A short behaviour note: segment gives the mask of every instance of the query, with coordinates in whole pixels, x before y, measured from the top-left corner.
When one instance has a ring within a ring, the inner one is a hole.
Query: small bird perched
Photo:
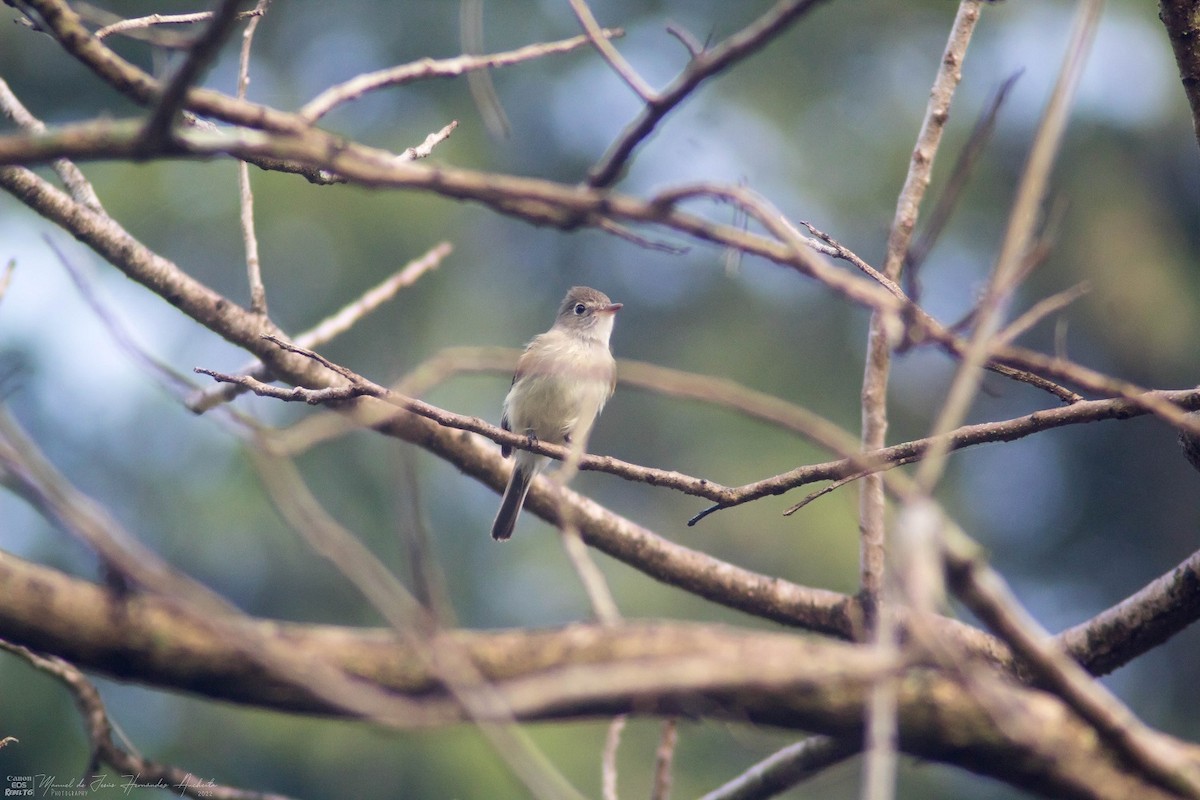
[[[623,305],[611,301],[605,294],[589,287],[576,286],[568,290],[550,330],[535,337],[527,346],[519,360],[511,388],[504,401],[501,428],[524,434],[533,440],[584,447],[595,419],[614,391],[616,378],[615,362],[608,347],[616,313]],[[546,465],[548,457],[522,450],[516,453],[514,467],[492,528],[493,540],[506,540],[510,538],[532,480]],[[502,456],[508,458],[513,449],[505,444],[501,449]]]

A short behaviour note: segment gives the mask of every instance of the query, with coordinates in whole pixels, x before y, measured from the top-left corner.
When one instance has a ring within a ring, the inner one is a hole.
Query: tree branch
[[[1163,643],[1200,618],[1200,550],[1177,566],[1120,602],[1090,619],[1061,633],[1056,637],[1067,652],[1093,675],[1105,675]]]
[[[588,173],[587,184],[592,187],[607,187],[615,181],[633,152],[653,131],[661,120],[705,80],[764,47],[767,42],[787,28],[789,24],[818,4],[821,0],[783,0],[753,23],[710,50],[704,50],[693,58],[684,71],[663,91],[650,97],[640,115],[628,125],[602,158]]]
[[[1186,746],[1144,724],[1098,681],[1094,680],[1018,603],[1002,578],[983,561],[978,548],[961,536],[947,536],[941,551],[949,582],[960,599],[1026,661],[1041,682],[1057,693],[1123,755],[1163,786],[1189,797],[1200,798],[1200,761],[1195,757],[1200,748]]]
[[[838,739],[819,735],[809,737],[778,751],[719,788],[704,795],[700,800],[756,800],[772,797],[829,767],[845,760],[861,751],[861,743],[857,740],[848,738]]]
[[[576,625],[558,630],[442,633],[465,651],[520,720],[583,718],[629,712],[643,715],[704,714],[738,721],[817,731],[840,738],[860,735],[863,702],[874,679],[898,666],[879,661],[868,648],[770,633],[748,632],[708,625],[641,623],[616,627]],[[0,608],[0,626],[18,644],[54,654],[87,668],[217,699],[300,713],[341,714],[322,700],[264,673],[189,613],[149,596],[123,596],[0,552],[0,585],[7,600]],[[1007,710],[1022,721],[1015,735],[998,730],[986,708],[962,685],[934,670],[907,669],[899,688],[900,742],[907,753],[960,765],[1034,791],[1074,798],[1166,798],[1175,796],[1133,775],[1059,700],[1043,692],[1010,685],[1003,690]],[[340,668],[415,704],[413,715],[393,721],[411,727],[447,724],[463,717],[418,654],[398,644],[390,632],[250,620],[238,625],[239,636],[288,648],[296,662],[333,659]],[[1194,761],[1200,759],[1199,747],[1180,744]],[[1037,738],[1024,738],[1021,731],[1037,731]]]
[[[641,77],[608,40],[585,0],[567,0],[584,30],[587,37],[597,51],[624,82],[647,104],[653,104],[657,98],[656,92]]]
[[[418,61],[360,75],[326,89],[307,103],[297,112],[300,117],[311,122],[316,122],[338,106],[361,97],[368,92],[388,87],[405,85],[416,81],[460,76],[470,72],[512,65],[550,55],[570,52],[588,44],[590,40],[585,34],[560,41],[532,44],[515,50],[485,55],[464,55],[447,59],[424,58]],[[617,28],[600,30],[604,40],[624,36],[624,30]]]
[[[824,480],[838,480],[871,472],[878,472],[921,460],[935,443],[942,443],[950,452],[984,443],[1016,440],[1038,432],[1069,425],[1112,419],[1122,419],[1149,414],[1150,396],[1131,398],[1117,398],[1079,402],[1069,406],[1039,410],[1024,416],[1001,421],[966,425],[940,437],[926,437],[835,461],[807,465],[758,481],[740,486],[714,490],[711,494],[720,496],[715,507],[701,513],[706,516],[716,510],[734,507],[770,495],[782,494],[800,486]],[[1150,392],[1154,402],[1167,402],[1180,409],[1200,409],[1200,390]]]
[[[141,136],[141,145],[147,152],[155,152],[168,147],[170,142],[170,134],[177,116],[183,108],[187,94],[192,84],[199,80],[202,73],[216,57],[238,18],[238,6],[241,0],[221,0],[213,14],[211,20],[189,50],[186,56],[155,101]]]
[[[131,786],[156,788],[169,787],[180,795],[203,800],[289,800],[283,795],[244,790],[217,784],[180,768],[151,761],[121,748],[113,740],[111,722],[98,690],[86,676],[72,664],[57,657],[37,654],[27,648],[0,641],[0,648],[20,657],[37,669],[55,678],[70,691],[84,720],[94,762],[88,766],[88,773],[97,773],[101,764],[108,764],[130,783],[122,788],[127,792]]]
[[[1195,0],[1159,0],[1159,16],[1167,31],[1175,57],[1182,85],[1190,107],[1196,138],[1200,144],[1200,21]]]

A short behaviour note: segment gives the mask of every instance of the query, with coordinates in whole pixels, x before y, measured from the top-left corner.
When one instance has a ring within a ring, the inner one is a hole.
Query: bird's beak
[[[612,303],[601,307],[597,310],[602,313],[614,313],[619,310],[623,307],[623,303]]]

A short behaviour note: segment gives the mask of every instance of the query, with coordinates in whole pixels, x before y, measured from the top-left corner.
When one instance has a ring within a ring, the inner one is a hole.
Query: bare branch
[[[143,31],[154,26],[163,25],[179,25],[211,20],[214,13],[208,11],[182,14],[153,14],[141,17],[122,19],[105,25],[95,31],[94,35],[98,41],[115,34],[128,34],[135,31]],[[262,12],[256,9],[251,11],[242,12],[237,15],[238,20],[251,17]]]
[[[602,756],[602,794],[603,800],[619,800],[617,785],[617,755],[620,743],[621,735],[626,725],[628,715],[619,715],[614,717],[609,727]]]
[[[976,123],[967,143],[958,155],[945,186],[938,198],[919,237],[908,245],[904,263],[904,275],[910,296],[919,301],[915,274],[919,269],[943,231],[958,203],[968,178],[990,138],[1001,108],[1021,72],[1017,72],[1004,81],[991,99],[984,113]]]
[[[222,0],[213,13],[212,21],[207,25],[156,100],[141,136],[141,146],[150,151],[164,149],[169,143],[170,132],[177,116],[184,106],[189,88],[200,78],[201,74],[215,58],[238,18],[238,7],[240,0]]]
[[[475,71],[513,65],[550,55],[566,53],[587,45],[590,39],[586,36],[577,36],[564,40],[529,45],[515,50],[485,55],[463,55],[448,59],[422,59],[412,63],[363,74],[325,90],[308,102],[297,112],[300,117],[314,123],[338,106],[361,97],[368,92],[388,87],[405,85],[416,81],[460,76]],[[621,37],[624,33],[622,29],[603,29],[602,34],[605,39]]]
[[[94,188],[79,169],[68,159],[63,158],[53,161],[54,169],[75,200],[83,204],[92,210],[103,213],[103,209]],[[6,82],[0,77],[0,110],[24,130],[43,134],[46,130],[45,124],[32,115],[14,94]]]
[[[420,145],[408,148],[396,159],[411,161],[429,157],[432,153],[434,148],[448,138],[458,126],[458,120],[453,120],[440,130],[430,133]]]
[[[692,519],[690,525],[717,509],[728,508],[821,480],[846,480],[920,460],[939,439],[928,437],[837,461],[805,466],[753,483],[730,488],[706,479],[631,464],[609,457],[586,455],[578,462],[581,469],[601,471],[631,480],[662,486],[716,501],[717,505]],[[294,352],[312,356],[350,381],[350,385],[314,389],[273,387],[243,376],[229,376],[202,369],[196,370],[224,381],[240,383],[263,395],[289,401],[302,401],[314,404],[367,396],[379,398],[447,426],[480,434],[494,441],[559,459],[568,458],[568,449],[505,431],[476,418],[454,414],[409,397],[401,396],[313,353],[281,341],[280,345]],[[846,437],[812,415],[778,400],[740,389],[729,382],[688,376],[681,382],[682,373],[635,364],[638,380],[682,396],[711,400],[723,396],[728,404],[732,390],[734,407],[786,425],[797,424],[797,430],[838,451],[845,450]],[[1147,413],[1145,402],[1116,399],[1080,402],[1071,406],[1044,410],[1009,420],[964,426],[942,437],[948,451],[989,442],[1010,441],[1052,428],[1107,419],[1122,419]],[[1164,401],[1189,408],[1200,407],[1200,390],[1155,393]],[[668,375],[668,381],[646,379],[646,373]]]
[[[218,784],[182,769],[148,760],[118,747],[112,736],[112,725],[98,690],[79,669],[61,658],[37,654],[26,648],[0,640],[0,648],[21,658],[40,671],[57,679],[70,691],[85,722],[94,764],[89,765],[89,772],[96,772],[101,764],[107,764],[128,780],[131,785],[149,787],[169,787],[180,795],[198,799],[209,798],[213,800],[289,800],[282,795],[244,790]]]
[[[564,506],[564,510],[560,511],[560,518],[564,521],[560,526],[560,537],[569,560],[585,591],[595,619],[603,624],[614,625],[620,624],[622,616],[614,596],[603,573],[592,558],[581,537],[578,527],[569,518],[569,506]]]
[[[308,331],[295,337],[295,343],[307,348],[316,348],[328,343],[348,330],[360,320],[394,298],[400,291],[411,286],[424,275],[440,266],[442,262],[454,249],[450,243],[442,242],[383,281]],[[187,407],[195,413],[202,413],[237,396],[244,388],[235,383],[226,384],[196,393],[187,399]],[[266,377],[266,370],[260,361],[253,361],[236,371],[261,381]]]
[[[942,551],[948,579],[956,594],[974,613],[1003,638],[1026,660],[1042,682],[1049,686],[1125,755],[1162,785],[1190,797],[1200,797],[1200,765],[1191,749],[1181,748],[1176,741],[1146,726],[1098,681],[1094,680],[1018,602],[1002,578],[984,562],[976,545],[964,536],[948,534]]]
[[[1029,435],[1037,431],[1073,424],[1111,419],[1123,419],[1148,413],[1148,397],[1137,400],[1119,398],[1110,400],[1082,401],[1071,406],[1040,410],[1024,416],[996,422],[967,425],[941,437],[927,437],[836,461],[804,466],[766,479],[721,491],[722,498],[714,510],[736,506],[769,495],[781,494],[799,486],[823,480],[837,480],[871,471],[879,471],[910,463],[924,457],[935,442],[950,451],[986,442],[1009,441]],[[1154,405],[1163,400],[1189,409],[1200,400],[1200,394],[1192,390],[1175,392],[1154,392]]]
[[[278,511],[316,553],[330,561],[350,581],[391,626],[399,640],[407,646],[441,686],[464,717],[476,723],[486,739],[536,798],[582,800],[581,796],[524,733],[514,725],[515,720],[505,698],[496,692],[461,645],[450,638],[427,635],[427,615],[413,596],[360,540],[330,516],[308,489],[293,461],[270,454],[256,443],[249,451],[258,473]]]
[[[1085,281],[1041,300],[997,334],[997,338],[1000,343],[1007,344],[1014,341],[1043,319],[1059,312],[1090,291],[1090,285]]]
[[[1181,563],[1120,602],[1090,619],[1061,633],[1056,637],[1062,648],[1094,675],[1107,674],[1166,641],[1200,618],[1200,550]]]
[[[782,0],[753,23],[713,48],[703,51],[693,58],[684,71],[662,92],[654,95],[637,118],[629,124],[603,157],[588,173],[587,184],[593,187],[606,187],[615,182],[633,152],[653,131],[661,120],[705,80],[760,50],[773,38],[785,30],[789,24],[818,4],[821,0]]]
[[[56,39],[66,52],[77,59],[118,91],[140,105],[163,107],[160,99],[166,91],[162,83],[116,54],[89,31],[77,13],[63,0],[22,0],[22,4],[37,12],[42,28]],[[299,117],[258,104],[240,101],[216,91],[202,88],[185,86],[184,106],[193,112],[234,123],[269,130],[299,132],[308,128],[307,123]],[[210,24],[209,31],[217,32]]]
[[[669,800],[672,783],[671,774],[671,767],[673,763],[678,734],[678,725],[677,718],[672,717],[667,719],[663,724],[659,745],[656,751],[654,770],[654,779],[652,785],[651,800]]]
[[[909,303],[902,313],[905,318],[918,325],[921,333],[936,329],[941,334],[945,330],[935,322],[901,290],[899,284],[878,271],[850,249],[827,233],[818,229],[808,221],[800,221],[816,237],[803,240],[819,252],[847,261],[895,295]],[[1084,399],[1081,395],[1030,371],[1018,369],[995,360],[989,360],[984,365],[986,369],[1014,380],[1026,383],[1053,395],[1063,402],[1071,403]],[[956,356],[960,349],[958,345],[947,345],[945,349]],[[910,328],[908,333],[911,337],[915,331]],[[786,225],[792,225],[786,220],[781,221]]]
[[[466,72],[468,88],[488,132],[495,138],[507,138],[511,132],[511,125],[497,94],[489,69]],[[484,48],[484,12],[483,0],[459,0],[459,25],[460,39],[464,52],[470,55],[480,55]]]
[[[592,44],[619,77],[647,104],[654,104],[659,98],[653,88],[646,83],[632,66],[608,40],[585,0],[567,0]]]
[[[247,272],[251,303],[250,308],[253,313],[266,317],[268,313],[266,293],[262,278],[257,239],[255,231],[253,197],[249,175],[249,168],[244,160],[237,163],[240,207],[240,219],[245,247]],[[236,99],[244,101],[249,83],[250,52],[254,35],[270,0],[258,0],[254,10],[255,14],[245,29],[240,53]]]
[[[965,342],[904,300],[897,286],[884,289],[821,264],[801,242],[790,243],[791,234],[772,216],[763,220],[786,240],[770,239],[664,207],[665,200],[645,201],[532,179],[490,175],[446,168],[428,170],[413,164],[396,163],[393,155],[341,143],[332,163],[328,159],[329,149],[336,145],[315,129],[305,136],[274,138],[269,134],[243,135],[233,142],[220,134],[180,131],[178,137],[200,154],[227,151],[252,159],[266,150],[287,156],[278,163],[307,160],[326,165],[364,185],[424,188],[452,197],[475,199],[534,223],[576,227],[580,218],[598,214],[629,221],[662,224],[701,240],[737,248],[811,275],[845,298],[872,309],[913,308],[923,336],[959,357],[968,350]],[[1062,359],[1011,346],[996,348],[991,359],[997,363],[1067,382],[1104,395],[1143,399],[1149,409],[1179,429],[1200,432],[1200,424],[1131,382],[1118,380]],[[135,129],[118,123],[91,123],[80,128],[42,137],[0,137],[0,163],[16,160],[49,160],[67,153],[132,156]],[[0,170],[0,183],[45,215],[58,203],[30,172],[19,170]],[[670,193],[670,197],[700,192],[698,188],[686,188]],[[726,196],[739,197],[738,189],[717,187]],[[741,201],[754,202],[751,196],[742,195]]]
[[[577,461],[580,469],[605,472],[630,480],[668,488],[716,501],[719,508],[728,508],[821,480],[835,480],[867,471],[881,471],[919,459],[940,442],[948,451],[986,442],[1009,441],[1047,429],[1103,419],[1126,418],[1147,412],[1137,401],[1117,400],[1086,401],[1071,406],[1044,410],[1009,420],[965,426],[941,437],[930,437],[831,462],[806,466],[733,489],[707,479],[628,463],[611,457],[586,454]],[[316,389],[301,387],[283,388],[271,386],[246,376],[231,376],[200,368],[195,371],[225,382],[239,383],[262,395],[288,401],[301,401],[313,404],[341,401],[359,397],[373,397],[447,427],[477,433],[497,443],[563,460],[570,458],[570,448],[536,440],[494,426],[478,418],[460,415],[385,388],[311,351],[269,334],[264,337],[288,351],[311,358],[348,381]],[[798,420],[803,430],[842,450],[845,439],[834,434],[835,427],[806,412]],[[1200,405],[1200,390],[1154,393],[1170,404]],[[795,420],[798,409],[791,408],[785,417],[777,411],[771,412],[775,419]],[[727,382],[712,381],[705,385],[720,387]],[[742,397],[753,398],[756,394],[741,390]],[[788,406],[776,400],[776,406]]]
[[[818,731],[841,739],[861,735],[861,710],[870,686],[881,675],[900,666],[878,660],[868,648],[808,638],[703,625],[628,622],[620,627],[575,625],[553,631],[447,632],[521,720],[610,715],[623,712],[669,715],[702,707],[718,718]],[[196,627],[195,620],[149,595],[126,599],[121,614],[111,614],[114,600],[107,590],[0,552],[0,583],[7,601],[0,605],[0,628],[16,643],[63,657],[85,668],[126,674],[133,669],[149,685],[174,687],[231,701],[299,712],[339,713],[308,691],[300,691],[238,658],[224,635]],[[900,687],[899,706],[905,752],[958,764],[1035,791],[1104,800],[1176,797],[1133,772],[1075,714],[1051,694],[1003,683],[1007,711],[1022,723],[1012,734],[999,730],[987,709],[957,680],[927,669],[909,669]],[[464,719],[419,653],[398,643],[392,632],[248,620],[236,629],[262,649],[271,641],[284,646],[298,664],[331,658],[365,684],[386,687],[393,697],[417,704],[401,722],[413,728]],[[1200,747],[1175,743],[1196,760]]]
[[[1171,42],[1183,88],[1191,110],[1194,130],[1200,144],[1200,42],[1196,35],[1197,28],[1195,3],[1190,0],[1159,0],[1159,17],[1165,26]]]
[[[939,64],[903,186],[900,192],[889,233],[882,278],[897,291],[905,256],[914,231],[957,86],[961,80],[961,67],[981,12],[981,0],[961,0]],[[892,347],[897,343],[901,317],[896,311],[884,306],[873,310],[867,337],[867,350],[860,399],[862,425],[861,448],[866,453],[884,448],[888,424],[887,399]],[[881,477],[867,475],[859,492],[860,563],[859,568],[860,592],[866,605],[869,620],[880,602],[884,586],[886,541],[884,484]],[[865,794],[891,791],[888,787],[868,781]],[[914,306],[903,311],[919,313]]]
[[[1070,103],[1098,22],[1100,6],[1099,0],[1085,0],[1081,5],[1066,56],[1031,150],[1027,164],[1019,183],[1008,226],[984,299],[976,316],[974,333],[950,388],[944,405],[932,429],[935,435],[956,427],[965,416],[979,386],[979,368],[987,361],[1003,319],[1003,312],[1029,248],[1037,222],[1039,209],[1047,188],[1050,174],[1066,125]],[[928,493],[939,479],[944,462],[944,445],[940,440],[921,465],[916,477],[924,492]]]
[[[347,714],[385,721],[414,711],[412,704],[387,696],[349,676],[323,658],[297,663],[287,643],[249,638],[242,633],[240,612],[217,594],[167,564],[121,527],[102,506],[73,487],[59,474],[12,419],[0,411],[0,482],[47,518],[56,523],[95,552],[121,588],[119,596],[107,598],[109,613],[114,609],[124,610],[139,597],[151,597],[167,607],[179,626],[174,635],[187,639],[190,635],[213,636],[225,640],[227,647],[255,666],[251,670],[330,703]],[[33,625],[45,625],[48,608],[43,608]],[[48,649],[33,641],[23,641],[35,649]],[[77,660],[59,651],[67,660]],[[10,633],[14,628],[0,628]]]
[[[289,344],[268,316],[256,251],[247,164],[294,173],[315,182],[414,190],[566,231],[597,228],[647,247],[675,237],[708,244],[737,258],[757,255],[818,281],[830,296],[872,311],[872,347],[864,380],[862,441],[779,400],[691,375],[678,379],[675,396],[719,402],[827,445],[841,460],[803,466],[740,487],[583,453],[583,445],[546,454],[564,460],[563,470],[534,484],[528,507],[559,530],[603,628],[480,636],[440,631],[381,566],[322,533],[314,545],[357,581],[395,630],[366,634],[261,624],[192,589],[184,576],[173,587],[161,563],[126,565],[137,553],[85,499],[45,478],[0,424],[0,480],[113,560],[127,587],[83,587],[78,595],[106,607],[107,618],[84,615],[85,633],[74,630],[67,596],[80,587],[0,554],[0,631],[15,630],[23,643],[50,642],[50,653],[84,653],[81,663],[189,691],[245,692],[240,701],[310,713],[365,717],[390,725],[479,724],[508,759],[507,734],[517,721],[645,713],[669,719],[655,768],[654,796],[668,794],[677,714],[689,714],[815,731],[835,744],[869,742],[866,796],[879,800],[895,790],[893,760],[898,750],[966,766],[1036,791],[1089,798],[1200,796],[1200,749],[1149,731],[1069,662],[1105,670],[1164,641],[1200,615],[1200,553],[1117,608],[1053,639],[1030,621],[972,551],[967,567],[929,547],[937,580],[908,580],[908,608],[879,600],[865,538],[860,597],[806,588],[678,545],[569,489],[576,468],[596,469],[703,497],[714,505],[698,516],[827,479],[804,503],[863,477],[878,489],[864,491],[862,529],[872,534],[871,509],[882,510],[884,489],[906,502],[892,553],[909,554],[921,526],[910,526],[954,449],[1089,421],[1155,414],[1183,431],[1200,433],[1200,392],[1155,392],[1071,362],[1012,345],[1028,327],[1067,306],[1076,290],[1043,300],[1004,330],[1006,297],[1049,246],[1034,231],[1039,195],[1023,185],[1006,242],[969,339],[929,316],[902,284],[895,258],[913,254],[912,231],[979,0],[963,0],[893,222],[883,270],[814,228],[805,236],[779,211],[748,188],[701,185],[668,188],[648,200],[608,191],[646,137],[707,78],[764,47],[818,0],[777,0],[767,15],[712,50],[677,33],[693,60],[662,95],[655,94],[601,36],[585,2],[572,0],[590,40],[644,97],[646,105],[581,186],[419,163],[453,132],[454,122],[400,153],[372,148],[318,129],[312,119],[245,101],[252,23],[245,36],[237,97],[193,86],[206,58],[202,41],[172,80],[159,82],[115,54],[85,28],[65,0],[22,0],[38,27],[104,80],[149,110],[150,121],[99,119],[0,138],[1,186],[190,317],[263,361],[249,376],[207,373],[274,398],[328,403],[335,416],[415,444],[494,490],[507,473],[492,444],[507,435],[486,423],[418,400],[414,389],[387,389],[314,352],[315,343]],[[242,308],[143,246],[103,211],[85,179],[64,159],[165,158],[239,160],[251,303]],[[878,607],[876,647],[834,647],[711,627],[662,626],[652,634],[619,622],[619,607],[584,546],[594,546],[655,579],[760,618],[861,642]],[[961,362],[955,389],[928,438],[886,448],[888,348],[933,344]],[[1018,377],[1073,405],[977,426],[960,425],[980,381],[980,366]],[[925,584],[940,589],[944,565],[1001,638],[944,618]],[[272,491],[300,528],[336,528],[308,492]],[[271,460],[293,447],[287,436],[249,424],[264,440],[267,480],[295,478]],[[540,796],[574,792],[540,776],[537,761],[518,754],[514,767]],[[605,794],[616,795],[616,744],[623,719],[614,723],[602,766]],[[482,0],[463,0],[478,18],[461,57],[482,59]],[[37,176],[30,167],[55,160],[71,198]],[[1038,135],[1035,156],[1061,131],[1060,90],[1047,117],[1060,131]],[[167,653],[140,650],[160,629],[178,632]],[[682,210],[697,197],[734,206],[735,222],[724,209]],[[203,36],[215,53],[227,0]],[[672,381],[649,366],[639,379],[665,387]],[[918,484],[894,466],[922,461]],[[1044,159],[1027,174],[1044,184],[1050,163]],[[467,80],[488,80],[488,65],[477,61]],[[508,444],[544,452],[518,435]],[[429,375],[413,374],[403,385],[419,385]],[[767,779],[780,780],[777,758]],[[5,110],[21,107],[0,94]]]
[[[820,735],[807,738],[780,750],[721,787],[702,796],[699,800],[763,800],[785,791],[800,782],[860,752],[860,743],[852,739],[837,739]]]
[[[722,561],[673,543],[570,492],[583,515],[580,526],[584,541],[652,576],[735,608],[758,609],[773,619],[801,621],[821,630],[849,632],[854,626],[854,603],[839,593],[801,588],[791,583],[730,566]],[[215,332],[239,344],[266,361],[273,373],[296,385],[333,386],[332,374],[310,359],[281,352],[261,338],[261,327],[248,313],[149,250],[108,218],[101,218],[75,203],[26,169],[0,169],[0,182],[42,213],[56,219],[132,278],[171,298],[178,308]],[[454,463],[461,471],[495,488],[503,487],[507,475],[498,452],[415,414],[387,417],[378,427],[381,432],[420,444],[423,448]],[[548,481],[535,480],[526,506],[553,524],[557,521],[558,500]]]
[[[689,186],[666,192],[650,201],[536,179],[493,175],[446,167],[431,168],[399,160],[391,153],[337,139],[314,128],[299,134],[276,134],[240,129],[234,132],[179,130],[175,142],[196,157],[226,153],[258,164],[265,155],[274,165],[309,163],[309,168],[366,186],[422,188],[460,199],[474,199],[531,222],[567,228],[577,228],[585,219],[598,221],[606,216],[615,221],[660,224],[701,240],[759,255],[818,279],[839,295],[869,308],[901,308],[907,303],[898,287],[886,287],[849,275],[824,263],[778,219],[779,214],[762,199],[745,190],[709,185]],[[137,151],[137,123],[100,121],[57,129],[42,136],[0,137],[0,164],[14,162],[35,163],[64,155],[87,157],[133,157]],[[749,206],[764,215],[763,224],[781,239],[761,237],[734,226],[717,224],[673,208],[674,203],[691,196],[710,196]]]

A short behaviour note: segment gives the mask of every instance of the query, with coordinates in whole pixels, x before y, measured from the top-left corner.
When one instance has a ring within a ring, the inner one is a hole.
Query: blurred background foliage
[[[564,235],[425,194],[314,186],[290,175],[253,172],[259,241],[272,316],[289,332],[303,331],[444,238],[456,248],[441,268],[323,350],[328,356],[380,382],[396,379],[447,345],[520,344],[547,327],[566,286],[590,283],[625,303],[612,344],[617,355],[734,380],[805,405],[856,432],[867,315],[789,270],[700,245],[672,256],[589,230]],[[15,278],[0,307],[4,399],[60,469],[164,557],[257,615],[312,622],[378,625],[379,615],[281,522],[228,428],[184,410],[112,342],[43,238],[53,239],[148,350],[178,368],[236,369],[246,357],[121,275],[8,196],[0,196],[0,261],[16,260]],[[1195,385],[1200,287],[1200,159],[1168,43],[1152,3],[1109,2],[1053,183],[1059,222],[1047,260],[1019,294],[1016,309],[1086,279],[1093,291],[1024,341],[1153,388]],[[662,125],[618,187],[636,195],[687,181],[745,182],[795,219],[811,220],[876,265],[954,8],[951,2],[826,3],[764,52],[705,86]],[[1179,455],[1172,430],[1151,419],[1075,427],[956,454],[938,498],[979,539],[1039,618],[1054,630],[1082,621],[1170,568],[1197,547],[1200,480]],[[517,797],[524,793],[471,728],[412,734],[240,709],[100,679],[112,715],[141,752],[219,781],[308,797]],[[554,625],[588,618],[587,603],[552,529],[527,514],[510,546],[498,547],[486,535],[497,495],[411,446],[358,432],[302,456],[304,474],[327,507],[406,580],[410,572],[399,533],[418,514],[433,540],[460,625],[481,628]],[[507,139],[488,136],[464,80],[438,80],[375,93],[337,109],[323,124],[372,145],[403,150],[454,119],[462,123],[433,161],[575,183],[638,109],[633,96],[598,57],[586,49],[493,72],[496,91],[513,128]],[[932,189],[935,196],[977,117],[1005,78],[1021,74],[950,226],[920,274],[923,303],[947,323],[967,312],[990,267],[1029,141],[1065,47],[1072,3],[1011,1],[987,7],[968,58]],[[258,30],[249,98],[292,110],[335,81],[402,62],[460,54],[457,1],[274,4]],[[845,592],[857,587],[856,491],[844,488],[786,519],[779,513],[802,495],[768,499],[685,526],[702,501],[588,472],[576,487],[660,534],[758,571]],[[108,210],[142,241],[228,297],[247,302],[233,163],[84,164]],[[828,457],[796,437],[718,409],[621,387],[595,432],[593,450],[734,485]],[[13,658],[0,658],[0,732],[22,740],[0,752],[3,773],[77,777],[87,758],[80,722],[65,691]],[[0,11],[0,73],[33,112],[50,123],[137,111],[6,8]],[[618,47],[652,84],[662,86],[685,65],[686,52],[664,29],[672,21],[704,41],[724,38],[770,6],[767,2],[595,0],[601,23],[628,29]],[[1200,640],[1193,629],[1106,680],[1152,725],[1200,739],[1195,703]],[[717,786],[795,736],[748,726],[682,723],[674,796],[691,797]],[[892,385],[892,442],[925,434],[955,366],[942,355],[920,350],[897,358]],[[563,0],[487,0],[484,13],[488,52],[574,35],[578,26]],[[625,615],[763,624],[698,600],[598,555]],[[96,559],[13,497],[0,493],[2,547],[93,579]],[[587,795],[597,797],[604,722],[532,726],[532,736]],[[1014,790],[937,765],[905,764],[901,797],[1016,797]],[[506,377],[459,377],[430,393],[431,402],[496,421]],[[641,719],[628,727],[620,758],[622,797],[646,796],[659,723]],[[989,375],[974,420],[1007,418],[1053,403],[1031,389]],[[853,761],[791,792],[788,797],[856,797]],[[241,410],[281,425],[313,412],[256,397],[238,400]],[[122,16],[197,10],[196,2],[104,2]],[[144,44],[114,37],[113,47],[147,69],[168,66]],[[205,83],[233,92],[236,45],[231,43]]]

